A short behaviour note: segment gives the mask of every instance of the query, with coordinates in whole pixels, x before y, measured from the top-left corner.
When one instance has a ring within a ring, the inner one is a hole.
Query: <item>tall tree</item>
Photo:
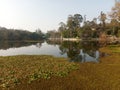
[[[120,2],[116,1],[114,6],[111,11],[109,15],[111,18],[112,19],[114,19],[118,21],[119,23],[120,21]]]
[[[105,22],[107,18],[106,14],[101,11],[99,18],[100,22],[101,21],[103,28],[105,27]]]
[[[63,38],[63,34],[66,29],[66,24],[62,22],[59,23],[60,27],[59,26],[58,31],[61,35],[61,38]]]
[[[71,15],[68,16],[67,25],[67,30],[70,30],[68,31],[69,33],[70,38],[73,37],[73,33],[75,24],[74,21],[74,17]]]
[[[60,22],[59,24],[60,26],[58,29],[59,32],[64,32],[62,31],[66,30],[66,24],[64,22]]]
[[[110,25],[112,26],[112,30],[111,33],[112,31],[112,35],[116,35],[115,32],[118,31],[118,27],[120,26],[120,1],[116,0],[115,0],[115,4],[113,8],[112,6],[111,12],[109,14],[111,20]]]
[[[74,14],[73,16],[71,15],[69,15],[67,22],[67,26],[69,31],[70,37],[77,37],[77,31],[80,27],[80,23],[84,20],[83,19],[82,15],[78,14]]]
[[[80,27],[80,23],[82,23],[83,19],[82,15],[78,14],[75,14],[74,17],[74,21],[76,25],[76,27],[80,28],[78,27]]]

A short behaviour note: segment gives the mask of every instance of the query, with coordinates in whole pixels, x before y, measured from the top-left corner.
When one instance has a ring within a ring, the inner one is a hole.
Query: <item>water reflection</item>
[[[42,42],[41,44],[40,42],[36,44],[36,47],[41,48],[42,44]]]
[[[99,43],[96,41],[89,41],[75,42],[66,41],[64,42],[54,43],[55,45],[58,44],[59,45],[59,49],[61,50],[60,54],[62,55],[67,54],[67,56],[71,62],[99,62],[100,53],[99,52]]]
[[[80,51],[79,55],[75,56],[74,58],[70,59],[70,61],[75,62],[83,62],[81,63],[86,62],[99,62],[99,51],[97,50],[94,52],[90,52],[93,54],[91,55],[90,55],[86,53],[83,52],[83,49],[80,49]]]
[[[65,42],[59,41],[41,41],[37,42],[1,42],[0,45],[0,56],[5,56],[20,55],[24,55],[22,54],[27,55],[52,55],[58,57],[62,57],[69,58],[69,61],[74,62],[99,62],[99,58],[101,54],[99,51],[99,46],[100,46],[98,42],[96,41],[85,41],[77,42],[63,41]]]
[[[10,48],[16,48],[25,47],[33,45],[36,45],[36,47],[41,47],[41,44],[45,41],[40,41],[37,45],[36,42],[26,42],[22,41],[24,42],[18,42],[20,41],[16,42],[4,41],[3,41],[1,42],[0,43],[0,49],[2,50],[6,50]]]

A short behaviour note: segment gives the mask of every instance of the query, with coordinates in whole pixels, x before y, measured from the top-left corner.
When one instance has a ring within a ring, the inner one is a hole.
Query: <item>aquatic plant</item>
[[[45,79],[49,79],[53,76],[64,77],[68,75],[72,70],[77,70],[75,69],[79,66],[77,64],[68,62],[66,59],[62,58],[56,58],[52,56],[48,56],[44,55],[40,56],[38,55],[34,56],[32,55],[30,56],[22,55],[20,56],[14,56],[0,57],[0,79],[1,83],[0,81],[0,86],[6,88],[4,87],[9,87],[20,84],[24,78],[25,79],[29,81],[27,82],[30,83],[33,81],[37,80],[41,78]]]

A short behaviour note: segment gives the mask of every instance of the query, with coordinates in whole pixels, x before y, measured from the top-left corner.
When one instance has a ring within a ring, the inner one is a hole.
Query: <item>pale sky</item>
[[[114,0],[0,0],[0,26],[8,28],[23,29],[31,31],[35,31],[38,27],[39,28],[44,32],[45,32],[49,30],[53,30],[58,28],[60,22],[66,22],[68,15],[73,14],[71,15],[78,13],[82,15],[86,15],[87,17],[87,19],[91,20],[92,18],[97,17],[100,13],[102,10],[105,14],[106,13],[110,12],[111,9],[114,5]]]

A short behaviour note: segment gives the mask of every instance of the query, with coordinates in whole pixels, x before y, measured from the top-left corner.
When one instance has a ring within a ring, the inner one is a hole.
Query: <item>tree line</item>
[[[31,40],[40,40],[45,38],[45,35],[40,31],[42,30],[38,29],[34,32],[30,32],[25,30],[11,29],[8,29],[4,27],[0,27],[0,41],[8,40],[9,41],[15,41],[20,40],[18,41]]]
[[[59,37],[66,38],[79,38],[88,39],[95,38],[99,38],[103,33],[109,36],[111,36],[120,37],[120,2],[115,2],[114,8],[113,6],[111,10],[108,14],[107,14],[101,11],[97,18],[93,18],[93,20],[89,21],[91,20],[86,20],[86,15],[83,16],[80,14],[69,15],[67,19],[66,23],[62,22],[60,22],[59,27],[57,31],[56,30],[52,30],[47,32],[47,36],[50,38],[61,38]]]

